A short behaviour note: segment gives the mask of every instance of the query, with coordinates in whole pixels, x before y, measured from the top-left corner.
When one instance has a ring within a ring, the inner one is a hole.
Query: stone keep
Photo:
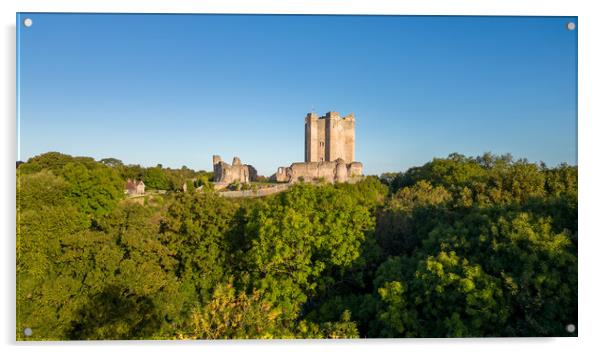
[[[247,183],[251,181],[255,181],[257,178],[257,170],[251,165],[242,164],[240,158],[234,156],[232,166],[224,162],[219,155],[213,155],[214,181],[218,183],[227,184],[234,182]]]
[[[355,118],[353,114],[342,117],[336,112],[328,112],[325,116],[319,117],[314,113],[307,114],[305,121],[305,162],[292,163],[290,167],[279,167],[273,178],[277,181],[290,183],[302,180],[309,181],[323,180],[327,182],[349,182],[362,175],[363,165],[354,161],[355,135]]]
[[[305,162],[325,162],[334,161],[341,159],[347,162],[353,162],[355,159],[354,149],[355,145],[355,118],[353,114],[342,117],[336,112],[328,112],[325,116],[319,117],[314,113],[308,113],[305,119]]]

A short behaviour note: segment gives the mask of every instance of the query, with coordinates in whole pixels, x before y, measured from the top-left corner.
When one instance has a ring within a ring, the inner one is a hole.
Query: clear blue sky
[[[272,175],[277,167],[304,160],[304,117],[312,108],[321,115],[330,110],[356,114],[356,160],[363,162],[366,174],[400,171],[455,152],[473,156],[488,151],[498,154],[507,153],[552,165],[562,162],[577,164],[577,30],[567,31],[566,22],[578,20],[571,17],[446,17],[178,15],[56,14],[18,14],[19,117],[21,161],[49,150],[93,158],[115,157],[130,163],[211,170],[211,156],[218,153],[228,162],[235,154],[258,169],[259,174]],[[26,16],[34,21],[28,29],[20,24]]]

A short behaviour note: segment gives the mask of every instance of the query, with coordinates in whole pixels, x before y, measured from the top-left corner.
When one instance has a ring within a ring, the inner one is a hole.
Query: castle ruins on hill
[[[300,180],[309,181],[323,179],[327,182],[347,182],[354,178],[362,175],[362,164],[355,161],[355,118],[353,114],[342,117],[336,112],[328,112],[325,116],[319,117],[314,113],[307,114],[305,121],[305,162],[292,163],[289,167],[279,167],[274,178],[279,182],[295,182]]]
[[[219,155],[213,155],[214,181],[227,185],[234,182],[247,183],[257,180],[257,171],[252,165],[242,164],[240,158],[236,157],[233,158],[232,166],[223,161]]]
[[[351,182],[362,175],[363,164],[355,161],[355,118],[353,114],[342,117],[336,112],[328,112],[325,116],[319,117],[314,113],[308,113],[305,119],[305,161],[292,163],[289,167],[279,167],[271,179],[279,182],[292,183],[303,180],[308,182],[322,180],[326,182]],[[213,155],[214,181],[219,184],[224,185],[235,182],[246,183],[256,180],[258,172],[250,165],[243,165],[236,156],[231,165],[224,163],[218,155]]]

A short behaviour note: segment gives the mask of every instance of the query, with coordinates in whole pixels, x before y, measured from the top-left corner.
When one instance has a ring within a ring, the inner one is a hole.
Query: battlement
[[[340,114],[337,112],[334,111],[330,111],[326,113],[325,118],[328,119],[340,119]]]
[[[305,119],[306,123],[309,121],[323,120],[332,119],[336,120],[355,121],[355,120],[354,112],[342,117],[341,116],[338,112],[333,111],[329,111],[323,116],[318,116],[315,112],[311,112],[307,114]]]
[[[321,118],[315,112],[311,112],[307,114],[305,121],[307,122],[309,120],[317,120]]]

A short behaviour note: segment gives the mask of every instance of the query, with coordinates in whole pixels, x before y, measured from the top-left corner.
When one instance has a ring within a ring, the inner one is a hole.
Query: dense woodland
[[[487,154],[474,158],[454,154],[402,172],[367,178],[356,184],[299,183],[285,192],[264,198],[226,199],[205,187],[206,192],[181,191],[181,185],[193,179],[208,186],[212,175],[203,171],[125,166],[117,159],[96,160],[48,152],[17,166],[17,338],[21,340],[102,339],[319,338],[526,336],[567,336],[566,325],[577,324],[577,167],[564,165],[552,168],[505,156]],[[146,196],[142,204],[123,197],[126,178],[144,179],[147,189],[167,189],[167,194]],[[24,337],[23,328],[32,328],[32,336]]]

